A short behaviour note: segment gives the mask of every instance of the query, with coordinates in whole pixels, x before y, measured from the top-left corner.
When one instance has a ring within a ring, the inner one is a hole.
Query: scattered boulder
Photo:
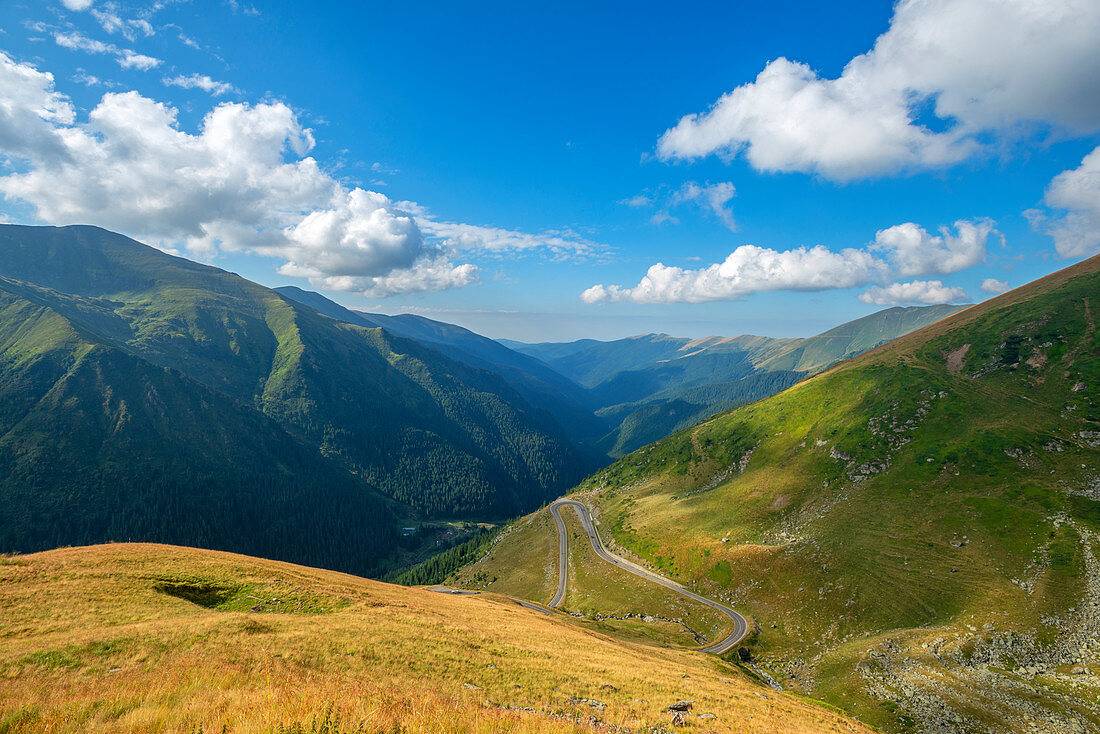
[[[683,726],[686,722],[686,716],[685,712],[679,711],[672,711],[671,724],[674,726]]]
[[[684,700],[680,700],[668,706],[668,711],[681,712],[691,712],[694,701]]]

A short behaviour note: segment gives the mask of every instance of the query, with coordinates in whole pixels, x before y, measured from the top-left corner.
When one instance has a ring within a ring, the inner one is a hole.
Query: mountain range
[[[609,342],[584,340],[568,343],[529,344],[504,342],[513,349],[538,358],[589,390],[599,416],[607,421],[609,430],[598,443],[599,448],[612,456],[619,456],[727,409],[772,395],[831,365],[964,309],[966,305],[938,305],[923,307],[893,307],[847,323],[810,338],[774,338],[757,336],[678,338],[663,334],[652,334]]]
[[[654,335],[604,343],[509,346],[453,325],[410,315],[389,316],[351,311],[315,293],[292,288],[269,289],[220,269],[182,259],[96,227],[33,227],[1,225],[0,244],[0,549],[30,551],[63,545],[129,539],[198,545],[371,574],[390,571],[403,542],[397,529],[420,520],[456,519],[497,521],[529,511],[556,497],[615,455],[717,410],[772,394],[837,359],[941,316],[955,307],[882,312],[808,340],[745,337],[690,340]]]
[[[447,358],[441,352],[383,330],[345,324],[235,275],[160,252],[129,239],[93,227],[27,227],[3,225],[0,236],[0,548],[23,550],[127,538],[195,544],[368,573],[393,545],[394,530],[405,515],[505,518],[555,497],[593,468],[550,415],[533,407],[497,375]]]
[[[809,338],[776,338],[757,336],[678,338],[663,334],[646,334],[608,342],[587,339],[564,343],[527,343],[509,340],[494,341],[463,328],[411,314],[388,315],[349,310],[317,293],[294,287],[282,287],[275,290],[326,315],[345,322],[383,329],[433,347],[455,360],[499,374],[533,405],[552,413],[577,443],[599,460],[620,455],[723,410],[771,395],[826,367],[961,310],[965,304],[888,308]]]

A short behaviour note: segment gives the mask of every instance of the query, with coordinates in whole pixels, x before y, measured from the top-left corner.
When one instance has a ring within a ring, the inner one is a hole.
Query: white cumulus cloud
[[[1008,291],[1011,288],[1007,282],[991,278],[986,278],[980,285],[981,290],[992,295],[999,295]]]
[[[91,13],[102,29],[109,33],[120,33],[129,40],[133,41],[139,34],[145,37],[155,35],[155,30],[149,21],[143,18],[133,19],[121,18],[113,4],[109,3],[102,9],[92,9]]]
[[[56,161],[64,159],[68,153],[65,142],[55,134],[55,130],[72,124],[75,118],[75,111],[67,98],[54,90],[54,77],[48,72],[42,72],[30,66],[14,63],[0,52],[0,149],[10,155],[22,158],[34,157],[45,160]]]
[[[764,171],[801,171],[841,181],[902,171],[942,167],[965,159],[980,149],[983,132],[1007,133],[1024,124],[1047,124],[1079,134],[1100,129],[1100,63],[1100,4],[1092,0],[899,0],[889,27],[870,51],[851,60],[837,79],[824,78],[808,66],[782,57],[769,63],[755,79],[722,96],[706,113],[686,115],[660,138],[656,152],[664,159],[692,159],[714,154],[731,158],[743,153],[754,168]],[[929,109],[938,121],[934,127],[925,126],[918,118]]]
[[[960,287],[948,287],[938,280],[893,283],[886,286],[874,286],[858,296],[859,300],[865,303],[882,306],[925,304],[958,303],[969,300],[965,290]]]
[[[603,245],[596,243],[567,230],[555,230],[533,233],[504,228],[475,225],[438,219],[428,209],[413,202],[401,201],[398,206],[414,214],[418,226],[428,235],[439,240],[445,248],[458,252],[480,252],[494,255],[539,252],[561,257],[591,256],[606,249]]]
[[[939,235],[933,235],[916,223],[904,223],[877,232],[874,241],[865,249],[846,248],[837,253],[823,246],[780,251],[749,245],[739,247],[722,262],[697,269],[687,269],[658,263],[652,266],[635,287],[599,284],[584,291],[580,299],[589,304],[612,301],[650,303],[699,302],[735,299],[761,291],[785,290],[800,291],[839,289],[880,283],[892,278],[928,274],[951,274],[985,262],[987,238],[996,231],[992,219],[957,220],[953,231],[941,226]],[[945,287],[940,281],[915,281],[874,288],[859,297],[867,303],[894,302],[902,294],[918,303],[921,292],[931,299],[937,293],[943,298],[931,302],[967,297],[961,289]],[[669,214],[662,209],[656,216]]]
[[[279,270],[285,274],[315,278],[353,276],[410,268],[424,251],[422,235],[412,217],[394,209],[389,199],[382,194],[357,188],[346,193],[329,209],[312,211],[296,224],[283,231],[290,243],[277,245],[280,255],[289,259]]]
[[[310,154],[315,138],[284,103],[221,103],[208,111],[193,133],[181,128],[176,109],[132,91],[108,94],[80,121],[69,99],[55,89],[53,76],[0,53],[0,158],[11,164],[0,178],[0,195],[30,205],[39,220],[55,224],[86,223],[121,232],[166,249],[184,248],[207,258],[226,251],[250,251],[282,260],[281,273],[307,278],[316,287],[361,291],[373,296],[460,287],[478,281],[478,267],[459,258],[526,251],[577,254],[599,247],[569,232],[533,233],[439,221],[415,202],[393,202],[383,194],[344,184],[322,169]]]
[[[163,62],[160,59],[128,50],[123,50],[117,59],[120,66],[125,69],[135,69],[143,71],[147,71],[157,67]]]
[[[71,50],[92,54],[98,54],[113,55],[121,67],[125,69],[134,69],[145,71],[155,68],[162,63],[161,59],[145,55],[91,38],[77,31],[54,33],[54,40],[58,45]]]
[[[713,214],[727,227],[732,230],[736,230],[736,223],[728,206],[729,201],[736,195],[736,190],[731,182],[722,182],[715,184],[700,184],[693,181],[688,181],[671,197],[670,205],[674,206],[686,202],[694,202]]]
[[[915,223],[903,223],[877,232],[871,249],[885,253],[893,261],[899,275],[905,277],[930,273],[949,274],[964,270],[984,262],[986,257],[986,242],[990,234],[995,231],[993,221],[986,219],[972,221],[962,220],[955,222],[955,235],[946,227],[941,227],[939,235],[932,235]]]
[[[637,195],[620,200],[619,203],[632,208],[642,208],[647,207],[653,204],[653,199],[646,194],[637,194]]]
[[[392,271],[386,275],[373,277],[339,276],[328,276],[321,278],[311,278],[311,282],[318,287],[346,291],[358,291],[369,297],[380,297],[426,291],[438,291],[458,288],[478,282],[479,268],[469,263],[456,265],[448,258],[441,256],[434,259],[430,258],[418,260],[411,268]]]
[[[216,97],[234,91],[234,87],[228,83],[214,80],[209,76],[195,73],[188,75],[178,75],[174,77],[165,77],[162,81],[165,85],[188,89],[200,89]]]
[[[192,251],[210,255],[220,250],[248,250],[284,259],[284,270],[322,283],[326,277],[386,278],[401,270],[415,271],[422,259],[436,264],[430,273],[439,284],[438,252],[426,245],[416,223],[381,194],[347,188],[325,173],[308,154],[314,138],[285,104],[222,104],[207,112],[196,135],[180,130],[174,109],[133,92],[106,94],[80,125],[68,101],[54,90],[52,76],[0,55],[0,151],[25,163],[0,180],[0,193],[31,204],[40,220],[56,223],[85,222],[120,231],[168,249],[181,243]],[[405,279],[402,289],[413,290],[412,279]]]
[[[90,38],[79,32],[58,32],[54,34],[54,40],[58,45],[71,50],[81,51],[92,54],[117,54],[119,50],[115,46]]]
[[[723,262],[699,269],[687,269],[658,263],[649,268],[647,273],[635,287],[596,285],[583,292],[581,298],[584,302],[625,301],[644,303],[700,302],[736,299],[756,292],[782,290],[810,291],[859,286],[884,277],[888,269],[885,263],[864,250],[848,249],[834,252],[822,246],[780,251],[748,245],[736,248]]]
[[[92,6],[94,0],[60,0],[63,6],[72,11],[83,11]]]
[[[1060,215],[1045,224],[1048,232],[1053,236],[1057,252],[1064,258],[1084,258],[1100,251],[1100,146],[1085,157],[1078,168],[1065,171],[1054,178],[1046,191],[1045,203],[1054,209],[1063,210]]]

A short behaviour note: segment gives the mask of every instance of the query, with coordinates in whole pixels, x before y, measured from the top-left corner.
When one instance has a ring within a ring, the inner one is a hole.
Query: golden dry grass
[[[451,596],[379,583],[346,575],[224,553],[146,544],[122,544],[60,550],[0,560],[0,732],[192,732],[201,723],[205,732],[269,732],[287,724],[306,723],[331,705],[344,721],[372,732],[545,732],[644,728],[669,721],[663,707],[680,697],[695,700],[695,713],[715,713],[714,719],[690,718],[684,731],[793,732],[868,731],[861,725],[797,698],[761,689],[712,656],[624,641],[586,628],[571,618],[545,616],[495,596]],[[313,613],[237,612],[205,607],[158,591],[166,584],[242,588],[264,608],[286,608],[288,599]],[[604,709],[574,699],[597,699]]]

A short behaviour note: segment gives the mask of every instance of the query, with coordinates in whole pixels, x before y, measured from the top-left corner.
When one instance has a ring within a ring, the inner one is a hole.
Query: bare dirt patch
[[[948,371],[952,373],[957,373],[962,369],[966,355],[969,350],[971,345],[967,343],[956,349],[948,352],[945,355]]]
[[[1047,364],[1047,355],[1037,347],[1026,361],[1027,365],[1037,370],[1041,369]]]

